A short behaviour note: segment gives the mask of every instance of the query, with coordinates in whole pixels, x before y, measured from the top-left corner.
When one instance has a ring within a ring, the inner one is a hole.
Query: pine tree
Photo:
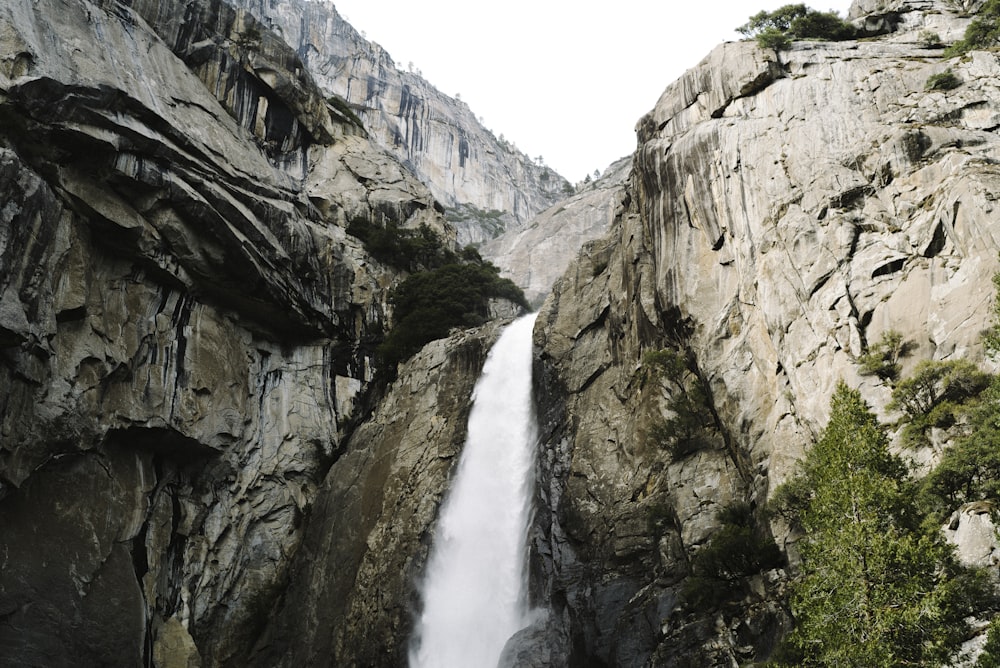
[[[907,469],[901,460],[889,452],[887,435],[860,395],[841,382],[832,397],[830,422],[803,462],[801,477],[789,486],[795,492],[778,496],[799,501],[793,512],[805,534],[800,543],[802,559],[801,570],[792,585],[790,601],[796,625],[787,642],[794,664],[804,666],[942,666],[964,639],[965,618],[976,601],[975,589],[982,583],[956,565],[952,550],[937,531],[922,530]]]

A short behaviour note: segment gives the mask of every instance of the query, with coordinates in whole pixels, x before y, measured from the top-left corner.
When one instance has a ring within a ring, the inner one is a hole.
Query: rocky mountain
[[[327,101],[294,51],[250,17],[222,2],[41,1],[0,6],[0,193],[0,549],[0,654],[7,665],[241,665],[284,583],[325,472],[344,450],[345,437],[378,370],[373,351],[389,323],[388,291],[400,273],[370,257],[359,240],[344,231],[352,221],[411,228],[426,225],[446,239],[455,237],[430,191]]]
[[[639,122],[639,143],[622,210],[606,239],[589,244],[544,305],[536,328],[544,436],[542,508],[537,529],[538,583],[572,641],[571,665],[740,665],[766,656],[791,622],[776,593],[782,588],[782,571],[761,572],[750,582],[750,594],[735,608],[691,610],[678,602],[693,559],[718,530],[718,510],[737,500],[759,509],[826,423],[833,386],[843,378],[890,422],[888,385],[860,372],[858,358],[887,330],[896,330],[915,348],[903,372],[922,359],[982,359],[980,332],[988,326],[1000,229],[996,213],[1000,61],[993,52],[975,51],[962,58],[943,59],[940,48],[926,45],[929,30],[946,42],[960,38],[968,21],[951,2],[856,2],[851,13],[858,22],[890,33],[874,40],[797,43],[777,54],[749,42],[724,44],[665,90],[654,110]],[[710,399],[696,449],[672,455],[657,443],[655,426],[670,415],[677,385],[648,382],[645,353],[678,349],[686,362],[687,387],[702,387]],[[950,90],[927,89],[928,78],[949,68],[962,83]],[[769,527],[780,545],[788,530],[777,522]]]
[[[142,665],[179,666],[403,665],[418,600],[414,582],[427,557],[438,507],[462,446],[471,389],[503,319],[429,343],[388,380],[374,351],[394,319],[390,291],[404,273],[372,256],[350,226],[433,230],[447,242],[457,236],[436,196],[375,140],[371,117],[361,123],[314,80],[294,25],[273,20],[293,46],[246,10],[219,0],[39,0],[0,5],[0,654],[14,666]],[[860,359],[889,330],[907,341],[904,374],[926,359],[984,361],[980,332],[989,325],[998,243],[1000,56],[989,50],[946,59],[939,44],[959,39],[980,1],[858,0],[851,13],[865,40],[795,42],[778,52],[747,42],[724,44],[670,86],[638,126],[638,152],[606,180],[544,216],[567,237],[610,223],[608,235],[588,243],[545,300],[535,328],[535,381],[542,438],[531,556],[533,601],[549,613],[509,642],[504,659],[542,666],[730,666],[765,660],[792,623],[783,598],[796,551],[796,533],[762,508],[826,424],[830,395],[840,378],[857,388],[887,423],[895,419],[886,382],[861,372]],[[719,510],[741,501],[751,523],[781,546],[781,559],[745,576],[745,591],[725,604],[685,602],[694,563],[720,532]],[[984,506],[960,508],[947,531],[969,560],[988,564],[996,550]],[[663,426],[684,405],[693,406],[696,435],[684,450],[663,447]],[[276,0],[252,5],[258,16],[294,5]],[[656,374],[657,360],[681,360],[672,378]],[[318,44],[343,26],[332,19],[317,29]],[[529,252],[519,261],[533,277],[543,273]],[[540,246],[529,223],[513,234]],[[954,87],[927,85],[948,70]],[[933,462],[944,443],[919,453]],[[378,81],[413,83],[399,72]]]
[[[479,248],[483,256],[488,258],[521,287],[530,303],[538,308],[551,291],[553,286],[575,257],[582,244],[603,235],[609,230],[620,206],[623,188],[631,169],[631,156],[612,164],[599,179],[584,186],[575,194],[542,212],[530,220],[510,228],[497,237],[484,242]]]
[[[478,244],[494,237],[511,226],[524,223],[573,192],[572,186],[553,170],[531,159],[511,144],[484,128],[468,105],[439,91],[416,72],[399,68],[385,49],[363,37],[337,12],[333,2],[318,0],[236,0],[234,4],[251,12],[294,47],[322,90],[343,99],[374,139],[392,153],[430,189],[435,198],[449,210],[449,218],[456,226],[460,245]]]

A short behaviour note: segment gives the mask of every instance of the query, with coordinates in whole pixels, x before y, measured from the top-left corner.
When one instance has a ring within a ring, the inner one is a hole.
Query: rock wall
[[[269,628],[257,643],[251,666],[405,666],[410,632],[419,610],[418,584],[429,552],[437,511],[464,442],[473,388],[489,350],[500,333],[500,321],[432,343],[401,367],[399,377],[378,404],[372,416],[353,433],[341,458],[331,468],[316,501],[296,565]]]
[[[981,358],[980,331],[988,324],[1000,229],[994,203],[1000,185],[998,128],[1000,59],[989,51],[949,60],[924,45],[920,31],[932,29],[948,40],[961,35],[967,22],[949,2],[895,2],[892,32],[878,39],[832,43],[799,42],[777,55],[746,42],[723,44],[671,86],[638,125],[639,146],[620,212],[607,239],[589,244],[546,301],[536,327],[544,437],[541,503],[552,511],[541,515],[536,535],[536,591],[565,623],[572,642],[570,665],[734,665],[765,658],[789,621],[775,601],[783,576],[779,570],[750,578],[746,598],[737,605],[690,611],[679,599],[693,557],[718,528],[716,512],[732,500],[746,501],[758,510],[825,423],[830,395],[839,378],[856,387],[887,421],[888,386],[858,373],[857,357],[891,328],[916,347],[903,372],[924,359]],[[654,425],[669,415],[670,386],[649,382],[642,356],[665,347],[688,354],[688,370],[709,392],[708,415],[699,449],[673,457],[658,445]],[[963,83],[952,91],[925,90],[927,78],[950,67]],[[866,22],[865,6],[858,2],[852,15]],[[785,529],[770,527],[781,544]]]
[[[430,188],[436,199],[449,209],[460,209],[456,217],[460,245],[479,243],[495,236],[509,225],[524,222],[573,191],[567,181],[549,168],[539,164],[483,127],[468,105],[437,90],[417,73],[399,70],[389,54],[378,45],[366,40],[338,14],[332,2],[293,0],[238,0],[237,4],[263,20],[296,49],[322,89],[347,101],[375,140],[392,152]],[[491,216],[490,212],[509,214],[510,218]]]
[[[455,238],[431,195],[391,157],[330,108],[293,51],[246,13],[217,0],[182,2],[43,0],[0,5],[0,449],[0,653],[10,665],[242,665],[288,578],[290,563],[327,468],[344,452],[344,439],[377,372],[372,351],[388,320],[387,292],[398,274],[372,260],[343,227],[355,218],[414,227],[424,222]]]
[[[576,194],[547,209],[527,222],[512,227],[494,239],[485,241],[479,248],[482,255],[490,260],[524,290],[526,298],[535,308],[539,307],[577,254],[584,243],[607,233],[620,209],[624,184],[631,172],[631,158],[625,158],[611,165],[602,177],[582,189]]]

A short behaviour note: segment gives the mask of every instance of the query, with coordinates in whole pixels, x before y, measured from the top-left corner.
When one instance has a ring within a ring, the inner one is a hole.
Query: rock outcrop
[[[524,290],[526,298],[535,307],[539,307],[585,242],[606,234],[620,209],[623,188],[631,169],[631,156],[612,164],[601,178],[586,186],[576,194],[549,208],[527,222],[512,227],[496,238],[484,242],[479,248],[482,255],[490,260]]]
[[[416,72],[400,70],[385,49],[363,38],[336,10],[333,3],[319,0],[238,0],[234,3],[255,14],[294,47],[323,90],[346,101],[374,139],[396,155],[430,189],[436,199],[452,212],[460,245],[484,242],[513,224],[524,223],[573,191],[569,183],[547,166],[539,164],[482,126],[468,105],[439,91]]]
[[[718,530],[717,511],[737,500],[759,510],[825,423],[830,395],[839,378],[858,388],[884,417],[890,389],[874,377],[860,375],[857,359],[884,331],[897,330],[915,349],[903,373],[921,359],[981,358],[980,332],[988,323],[1000,230],[994,200],[1000,189],[1000,90],[996,85],[1000,61],[991,51],[946,61],[920,34],[930,28],[947,40],[961,35],[967,22],[950,2],[892,3],[892,32],[878,39],[832,43],[798,42],[778,55],[748,42],[724,44],[666,90],[654,110],[640,120],[633,172],[610,236],[588,245],[545,302],[536,327],[544,436],[542,506],[536,537],[537,591],[570,620],[573,665],[734,665],[765,658],[789,621],[775,597],[783,579],[779,570],[749,579],[746,598],[737,607],[691,610],[680,600],[691,560]],[[669,454],[659,443],[656,426],[668,417],[677,386],[651,380],[643,355],[664,348],[680,351],[689,379],[709,395],[696,449]],[[963,84],[949,91],[925,90],[927,78],[950,67]],[[859,2],[851,14],[861,23],[874,10]],[[770,527],[781,544],[785,529]],[[880,2],[878,19],[890,14]]]
[[[388,321],[387,291],[399,274],[373,260],[344,228],[353,220],[430,227],[455,238],[429,191],[326,102],[294,51],[245,12],[217,0],[146,2],[40,0],[0,5],[0,451],[0,654],[9,665],[242,665],[284,584],[310,508],[377,371],[373,349]]]
[[[500,321],[432,343],[400,368],[399,378],[379,402],[371,418],[354,431],[341,458],[331,468],[313,508],[305,539],[287,587],[267,632],[257,644],[252,666],[342,665],[361,666],[405,666],[409,637],[419,605],[417,586],[428,555],[438,508],[465,439],[470,399],[487,354],[500,332]]]
[[[375,47],[361,43],[327,6],[267,0],[234,7],[220,0],[38,0],[0,5],[0,631],[0,655],[15,665],[402,665],[417,600],[413,586],[427,556],[436,512],[464,438],[468,399],[499,322],[433,343],[401,367],[392,386],[382,384],[374,349],[392,316],[388,292],[401,275],[373,259],[346,229],[353,222],[431,227],[450,242],[457,236],[436,199],[397,159],[371,141],[381,117],[412,163],[421,151],[461,170],[461,133],[431,135],[431,97]],[[685,603],[692,561],[718,534],[720,508],[744,501],[757,525],[793,553],[785,527],[760,511],[825,422],[829,395],[840,377],[857,387],[887,421],[889,388],[859,371],[858,358],[883,332],[898,330],[913,350],[907,369],[922,359],[982,358],[979,333],[989,321],[1000,228],[995,208],[1000,185],[1000,56],[987,51],[948,61],[920,33],[955,39],[967,24],[958,4],[941,0],[862,0],[851,16],[881,38],[837,43],[800,42],[777,55],[749,43],[724,44],[671,86],[638,125],[639,146],[627,172],[545,216],[570,235],[610,224],[610,233],[587,244],[543,305],[534,334],[541,434],[537,519],[532,534],[533,596],[549,613],[507,643],[505,665],[730,666],[765,659],[791,621],[780,601],[786,573],[770,567],[746,576],[738,600],[698,607]],[[947,528],[969,563],[995,563],[985,506],[967,506]],[[664,449],[662,426],[689,392],[698,396],[696,435],[684,449]],[[314,34],[275,20],[295,49],[255,18],[289,8],[328,17]],[[347,101],[372,106],[363,125],[310,77],[310,61],[332,82],[342,66]],[[490,200],[511,182],[477,163],[467,191]],[[684,364],[675,378],[657,376],[648,353],[666,350]],[[962,85],[946,91],[924,89],[928,78],[950,68]],[[344,55],[313,49],[339,30],[348,38]],[[469,137],[468,162],[495,150]],[[517,260],[533,278],[544,274],[531,254]],[[522,245],[544,245],[529,227],[516,231]],[[505,200],[496,209],[531,210]]]

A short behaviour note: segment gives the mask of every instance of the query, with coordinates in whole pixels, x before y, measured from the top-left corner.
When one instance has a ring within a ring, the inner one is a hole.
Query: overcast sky
[[[545,163],[574,183],[635,149],[634,124],[653,106],[664,88],[721,42],[741,37],[734,30],[760,9],[773,10],[791,0],[613,0],[602,2],[555,0],[507,0],[495,3],[479,3],[463,0],[334,0],[338,10],[355,28],[386,49],[402,70],[411,62],[429,82],[448,95],[459,95],[496,135],[502,134],[531,157],[543,156]],[[847,14],[851,0],[825,0],[813,8]]]

